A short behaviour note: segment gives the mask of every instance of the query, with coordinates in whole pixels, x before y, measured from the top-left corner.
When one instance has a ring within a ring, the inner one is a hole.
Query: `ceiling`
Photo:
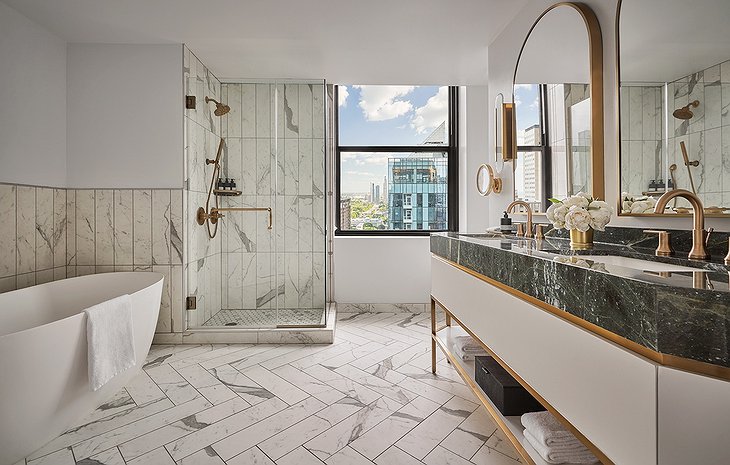
[[[730,28],[728,24],[730,17],[730,0],[623,0],[620,15],[620,22],[621,80],[625,82],[670,82],[730,59]]]
[[[185,43],[220,78],[278,78],[325,79],[337,83],[382,84],[487,84],[487,47],[528,0],[368,0],[245,0],[2,0],[9,5],[70,43]]]

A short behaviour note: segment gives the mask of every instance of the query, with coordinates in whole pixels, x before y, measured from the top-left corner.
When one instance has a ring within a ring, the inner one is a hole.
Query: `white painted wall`
[[[615,24],[617,0],[583,0],[584,3],[592,8],[598,19],[602,30],[604,63],[603,69],[604,85],[604,124],[605,140],[604,144],[606,201],[614,207],[620,194],[618,183],[618,157],[617,102]],[[491,44],[488,52],[489,88],[489,101],[493,102],[496,95],[501,92],[506,96],[505,101],[512,101],[512,80],[520,48],[530,28],[539,15],[556,1],[552,0],[528,0],[526,5]],[[610,224],[614,226],[691,229],[691,219],[667,216],[660,218],[650,218],[614,217]],[[491,225],[499,224],[497,213],[503,211],[512,199],[512,176],[505,176],[505,184],[502,194],[489,196]],[[711,218],[706,220],[706,227],[712,227],[720,231],[730,231],[730,219],[720,218]],[[490,126],[493,120],[493,114],[489,112]]]
[[[68,186],[76,188],[98,187],[115,188],[183,188],[183,112],[182,45],[170,45],[68,44],[68,145]]]
[[[430,287],[430,250],[429,237],[335,237],[334,260],[335,301],[340,303],[429,303]]]
[[[63,187],[66,183],[66,43],[0,1],[0,85],[0,182],[21,183],[57,187]]]
[[[339,303],[428,303],[430,294],[430,241],[428,237],[340,237],[335,238],[334,250],[335,300]],[[475,176],[477,167],[489,159],[487,115],[492,106],[488,101],[488,86],[466,86],[460,88],[460,176],[459,203],[460,230],[465,231],[482,231],[489,223],[489,200],[479,195],[476,189]]]

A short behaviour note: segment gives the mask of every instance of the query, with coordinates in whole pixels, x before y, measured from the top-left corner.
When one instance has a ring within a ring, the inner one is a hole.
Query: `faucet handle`
[[[730,265],[730,238],[729,240],[729,247],[728,254],[725,256],[724,261],[725,265]]]
[[[517,229],[516,236],[521,237],[523,237],[525,234],[524,223],[516,223],[517,225]]]
[[[544,235],[543,228],[547,226],[546,224],[536,224],[535,227],[535,239],[540,240],[544,239]]]
[[[674,254],[674,251],[671,246],[671,236],[669,232],[661,230],[644,230],[644,233],[651,234],[658,234],[659,243],[655,253],[656,256],[670,256]]]
[[[713,229],[712,227],[707,230],[705,238],[705,245],[706,247],[709,243],[710,236],[714,231],[714,227]]]

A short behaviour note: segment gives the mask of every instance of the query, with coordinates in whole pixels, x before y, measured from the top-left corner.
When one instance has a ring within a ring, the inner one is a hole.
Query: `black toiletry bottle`
[[[500,221],[500,232],[504,234],[510,234],[513,232],[512,227],[512,221],[510,217],[508,216],[507,211],[503,212],[503,216]]]
[[[668,181],[667,189],[669,190],[673,190],[674,188],[674,183],[672,179],[670,178]]]
[[[231,178],[230,181],[231,181],[230,185],[230,189],[233,190],[237,189],[236,188],[236,183],[234,178]]]
[[[648,191],[649,192],[653,192],[657,190],[657,185],[655,180],[651,180],[649,184]]]
[[[657,180],[657,186],[656,184],[657,190],[658,191],[663,192],[666,190],[665,187],[663,179],[661,179],[661,178]]]
[[[221,190],[223,187],[223,179],[219,177],[217,180],[216,187],[216,189]]]

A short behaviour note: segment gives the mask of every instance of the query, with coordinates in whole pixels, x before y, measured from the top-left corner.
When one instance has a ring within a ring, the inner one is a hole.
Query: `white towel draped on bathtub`
[[[85,309],[87,318],[88,366],[88,374],[91,387],[95,391],[105,384],[118,374],[136,364],[132,319],[131,299],[129,295],[124,295]]]

